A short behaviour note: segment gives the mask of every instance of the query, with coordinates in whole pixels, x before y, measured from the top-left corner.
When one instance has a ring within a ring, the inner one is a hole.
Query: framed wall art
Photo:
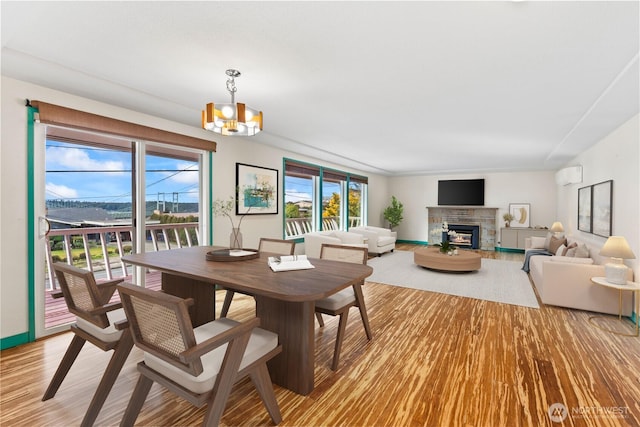
[[[509,204],[509,211],[513,216],[514,218],[511,223],[511,227],[528,228],[530,227],[530,204],[520,203],[522,204]]]
[[[578,189],[578,230],[585,232],[592,233],[592,215],[591,208],[592,190],[592,186],[586,186]]]
[[[240,163],[236,163],[236,215],[243,215],[278,214],[278,170]]]
[[[592,185],[592,233],[600,236],[607,237],[611,236],[612,226],[612,187],[613,181],[609,180],[596,184]]]

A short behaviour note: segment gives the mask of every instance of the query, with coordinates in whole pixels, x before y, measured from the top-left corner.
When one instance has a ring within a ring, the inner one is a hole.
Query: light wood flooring
[[[301,396],[280,387],[275,388],[283,419],[282,426],[640,426],[640,339],[615,335],[593,327],[587,320],[592,313],[553,307],[535,309],[433,293],[368,282],[364,289],[374,340],[367,342],[357,310],[352,310],[339,368],[335,373],[329,369],[338,320],[326,317],[326,328],[316,327],[316,388],[309,396]],[[71,338],[69,332],[1,352],[0,364],[0,426],[78,426],[110,355],[87,344],[54,398],[46,402],[40,400]],[[138,419],[138,425],[155,426],[200,425],[204,412],[154,385]],[[270,425],[270,421],[251,383],[247,380],[237,386],[231,394],[222,422],[228,426]],[[118,425],[138,375],[134,366],[142,357],[135,347],[97,420],[97,425]],[[250,297],[236,295],[229,316],[241,320],[253,316],[254,304]],[[555,403],[564,404],[569,414],[563,423],[553,423],[548,414],[549,406]],[[492,258],[522,260],[522,254],[481,252]],[[615,316],[605,321],[612,326],[620,326]],[[413,245],[400,245],[398,249],[413,250]],[[217,308],[221,305],[223,293],[219,292]]]

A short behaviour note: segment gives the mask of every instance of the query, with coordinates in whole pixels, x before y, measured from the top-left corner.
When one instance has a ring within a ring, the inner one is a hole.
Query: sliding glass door
[[[36,273],[36,336],[42,336],[62,330],[75,318],[68,312],[64,300],[51,298],[59,286],[50,268],[53,262],[65,262],[93,272],[98,282],[111,279],[122,278],[150,287],[160,287],[159,274],[135,275],[133,269],[121,261],[121,256],[134,252],[164,250],[201,244],[207,227],[200,227],[206,215],[201,202],[203,191],[201,166],[206,158],[204,151],[146,142],[131,141],[110,136],[62,128],[46,126],[40,149],[42,153],[44,170],[38,187],[43,199],[39,213],[47,232],[38,237],[36,259],[42,269]]]

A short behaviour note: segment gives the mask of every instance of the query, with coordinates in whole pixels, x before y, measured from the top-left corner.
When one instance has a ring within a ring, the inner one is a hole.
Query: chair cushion
[[[114,323],[127,319],[123,309],[121,307],[120,309],[114,310],[107,313],[107,317],[110,323],[110,325],[106,328],[101,328],[90,322],[80,317],[76,317],[76,323],[79,328],[101,340],[107,342],[114,342],[119,340],[123,332],[115,329]]]
[[[396,240],[394,237],[390,236],[380,236],[378,237],[377,246],[379,247],[386,246],[392,244],[394,244]]]
[[[316,307],[328,310],[336,310],[350,304],[355,303],[355,295],[352,287],[348,287],[326,298],[316,301]]]
[[[144,352],[144,361],[147,366],[189,390],[195,393],[204,393],[212,390],[226,351],[227,344],[224,344],[201,357],[203,372],[196,377],[148,353]],[[240,370],[249,365],[278,346],[278,335],[260,328],[255,328],[252,333],[240,366]],[[195,342],[200,343],[233,327],[240,323],[227,318],[222,318],[194,328]]]

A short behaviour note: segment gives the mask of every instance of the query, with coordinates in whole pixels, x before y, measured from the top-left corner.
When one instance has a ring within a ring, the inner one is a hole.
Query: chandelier
[[[233,69],[228,69],[226,72],[228,78],[226,83],[227,89],[231,96],[231,103],[208,103],[205,110],[202,111],[202,128],[227,136],[253,136],[262,130],[263,122],[263,115],[261,111],[249,107],[242,103],[235,103],[235,93],[237,89],[235,85],[235,79],[241,75],[240,71]]]

